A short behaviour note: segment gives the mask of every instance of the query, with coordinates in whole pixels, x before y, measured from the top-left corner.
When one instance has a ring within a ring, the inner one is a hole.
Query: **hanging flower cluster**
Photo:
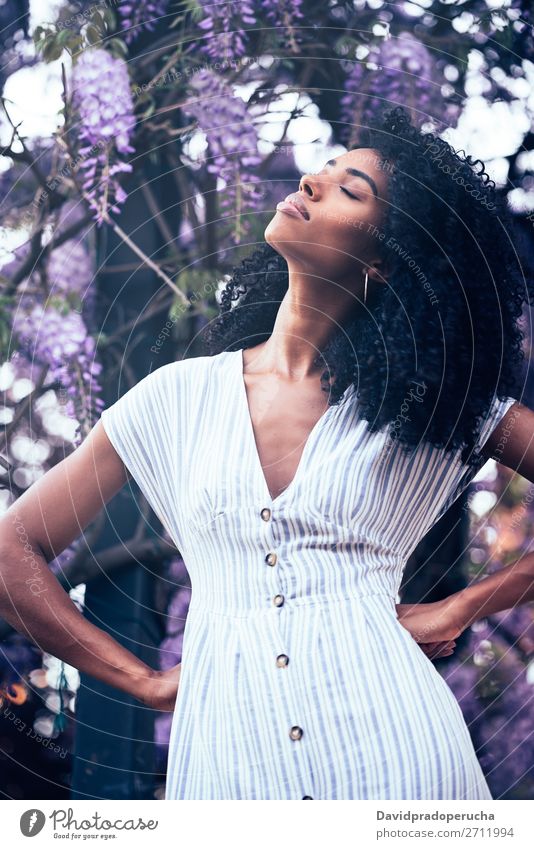
[[[60,397],[65,404],[65,414],[90,425],[93,414],[98,415],[106,404],[99,396],[102,388],[96,379],[102,369],[101,364],[95,360],[95,341],[90,335],[80,314],[75,311],[70,311],[65,314],[54,306],[45,307],[37,302],[29,309],[18,309],[14,314],[13,330],[19,341],[21,352],[32,362],[36,360],[43,365],[48,365],[50,379],[61,384]],[[61,397],[61,390],[66,394]]]
[[[17,351],[28,362],[32,377],[44,366],[49,365],[51,379],[59,382],[63,394],[64,413],[86,423],[103,408],[104,403],[98,396],[102,389],[96,379],[102,367],[95,359],[95,343],[87,325],[91,324],[95,303],[95,291],[91,285],[94,279],[94,265],[85,243],[85,237],[82,230],[75,238],[69,239],[51,251],[44,264],[46,286],[39,290],[40,271],[29,269],[27,276],[18,284],[15,298],[11,307],[11,327]],[[57,212],[54,230],[57,238],[85,215],[81,202],[69,200],[65,202]],[[28,241],[15,250],[15,259],[0,269],[2,273],[8,276],[16,272],[27,258],[31,246]]]
[[[127,196],[117,180],[117,174],[132,171],[132,166],[120,157],[135,151],[130,142],[135,126],[134,110],[127,65],[123,60],[114,57],[102,49],[91,49],[84,52],[77,61],[72,72],[72,105],[78,124],[76,131],[81,144],[78,153],[83,157],[80,166],[84,174],[82,188],[100,226],[110,210],[116,213],[120,211],[119,204],[123,203]]]
[[[90,318],[94,315],[97,294],[93,285],[94,277],[94,268],[89,254],[83,243],[77,239],[71,239],[63,243],[52,252],[46,263],[46,268],[50,295],[55,301],[59,297],[72,306],[81,311],[82,316]]]
[[[123,3],[118,6],[118,13],[120,21],[120,26],[124,40],[128,45],[132,42],[145,30],[150,31],[154,30],[160,18],[165,15],[168,5],[168,0],[144,0],[144,2],[132,3]]]
[[[368,125],[377,111],[383,106],[401,105],[411,110],[414,118],[419,124],[431,119],[436,125],[446,122],[452,126],[459,116],[460,104],[444,101],[443,86],[446,85],[441,69],[427,47],[409,32],[402,32],[396,37],[390,37],[372,48],[370,54],[362,61],[353,61],[345,83],[346,93],[341,99],[341,120],[347,124],[344,135],[350,145],[353,140],[353,133],[359,124]],[[366,63],[372,63],[369,69]]]
[[[193,96],[184,108],[190,114],[197,119],[199,127],[206,135],[208,141],[207,170],[221,179],[222,185],[219,190],[221,215],[231,219],[232,225],[230,236],[233,243],[239,244],[249,228],[249,222],[243,219],[243,214],[257,210],[263,193],[260,178],[252,170],[263,160],[257,149],[258,138],[245,102],[233,92],[232,87],[214,72],[203,69],[191,76],[190,85]]]
[[[243,0],[239,3],[234,0],[227,2],[206,2],[199,0],[204,16],[197,24],[206,34],[202,47],[204,53],[214,59],[218,59],[222,56],[227,59],[233,59],[244,56],[247,48],[246,41],[246,33],[242,27],[243,23],[252,26],[257,23],[253,5],[249,0]]]
[[[282,33],[285,40],[292,48],[296,53],[297,45],[301,40],[301,36],[297,29],[295,28],[304,17],[302,10],[302,0],[280,0],[277,2],[274,0],[261,0],[261,5],[265,13],[265,17],[276,27],[282,29]]]
[[[87,227],[71,238],[61,244],[50,253],[46,262],[46,274],[50,296],[63,298],[78,309],[83,308],[83,313],[92,316],[94,312],[96,292],[92,284],[95,278],[95,266],[94,259],[87,246]],[[56,238],[62,235],[71,227],[80,222],[85,213],[81,201],[67,200],[58,211],[55,229]]]
[[[93,269],[89,255],[83,244],[74,238],[63,243],[51,253],[47,263],[47,272],[51,295],[59,294],[65,295],[73,291],[82,296],[93,280]]]

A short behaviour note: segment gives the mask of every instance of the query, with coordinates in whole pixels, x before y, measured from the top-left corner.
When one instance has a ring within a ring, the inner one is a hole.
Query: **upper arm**
[[[0,545],[7,545],[11,542],[27,540],[40,549],[48,562],[58,555],[81,534],[83,530],[96,516],[104,504],[118,492],[127,480],[128,473],[123,462],[107,436],[102,423],[98,421],[84,441],[72,453],[49,470],[17,499],[0,519]]]
[[[164,525],[169,529],[175,525],[175,495],[178,489],[178,457],[180,453],[182,422],[178,412],[185,409],[185,402],[179,405],[178,381],[189,368],[189,360],[163,365],[143,378],[103,412],[99,420],[84,441],[67,457],[51,469],[22,495],[0,519],[0,547],[15,543],[21,531],[38,546],[48,560],[53,559],[80,535],[85,527],[94,519],[103,505],[113,497],[129,477],[133,478],[143,494]]]
[[[482,454],[488,459],[492,458],[522,475],[534,483],[534,412],[516,401],[509,409],[506,415],[499,421],[481,450]]]

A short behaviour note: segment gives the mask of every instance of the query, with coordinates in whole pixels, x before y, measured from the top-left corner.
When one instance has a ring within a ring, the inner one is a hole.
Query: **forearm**
[[[449,600],[453,599],[462,613],[462,621],[466,627],[485,616],[523,604],[534,601],[534,554],[527,554],[508,566],[461,590],[448,597]]]
[[[81,671],[122,690],[138,698],[142,696],[154,671],[105,632],[86,620],[49,568],[45,558],[37,547],[26,543],[24,547],[19,544],[4,546],[1,552],[0,569],[0,615],[18,631],[25,634],[41,649],[64,661]]]

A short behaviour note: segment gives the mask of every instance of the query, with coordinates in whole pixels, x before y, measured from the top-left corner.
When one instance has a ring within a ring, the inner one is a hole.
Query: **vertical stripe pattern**
[[[189,800],[248,799],[492,799],[457,700],[448,685],[397,618],[395,607],[405,562],[419,541],[468,484],[484,462],[478,453],[470,466],[463,465],[458,452],[446,452],[424,443],[409,455],[383,432],[370,434],[358,414],[357,392],[349,386],[339,405],[328,408],[309,434],[293,482],[274,500],[270,496],[256,448],[243,376],[243,354],[242,350],[179,361],[156,369],[101,414],[108,437],[182,554],[191,578],[192,594],[184,635],[181,676],[171,729],[165,798]],[[479,437],[479,447],[515,399],[495,400]],[[266,559],[268,554],[277,556],[273,566]]]

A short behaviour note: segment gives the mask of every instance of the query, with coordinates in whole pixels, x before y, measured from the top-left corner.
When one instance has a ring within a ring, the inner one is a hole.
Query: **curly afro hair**
[[[388,205],[383,226],[381,249],[389,269],[386,285],[376,286],[368,307],[332,336],[314,363],[326,366],[321,375],[321,387],[329,393],[329,404],[338,403],[348,384],[355,384],[360,414],[372,432],[385,428],[407,448],[415,448],[422,440],[451,451],[461,449],[464,462],[470,460],[480,429],[495,396],[519,398],[524,372],[523,334],[520,320],[524,304],[533,303],[512,238],[515,224],[504,197],[487,174],[483,163],[455,150],[445,140],[414,127],[402,106],[381,112],[371,127],[363,128],[354,146],[378,150],[384,166],[388,166]],[[233,269],[220,298],[220,314],[204,329],[209,354],[255,346],[271,335],[279,306],[288,288],[287,261],[265,242]],[[411,404],[409,416],[404,416],[399,429],[399,412],[414,383],[424,384],[423,403]]]

